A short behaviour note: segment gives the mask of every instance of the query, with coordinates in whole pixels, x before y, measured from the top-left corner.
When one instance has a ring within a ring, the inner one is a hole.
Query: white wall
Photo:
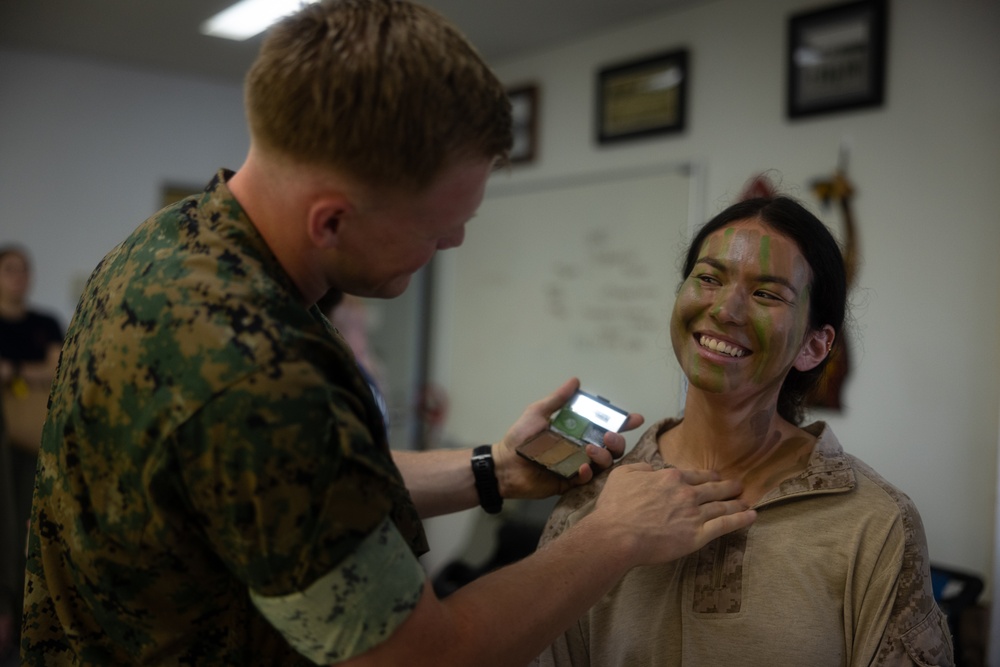
[[[832,173],[841,140],[847,137],[852,147],[850,175],[858,187],[856,206],[863,259],[856,310],[857,365],[847,387],[845,414],[826,414],[843,443],[911,495],[923,514],[933,559],[982,573],[992,572],[1000,390],[1000,305],[996,294],[1000,285],[1000,216],[994,200],[1000,172],[1000,4],[994,0],[896,0],[891,7],[887,104],[882,108],[789,123],[783,113],[785,18],[794,10],[826,4],[809,0],[716,0],[497,66],[506,82],[539,81],[542,95],[539,162],[514,171],[511,181],[636,166],[694,161],[705,167],[705,209],[710,214],[724,207],[750,175],[763,169],[777,169],[791,193],[808,198],[807,181]],[[204,183],[219,166],[239,167],[247,146],[238,87],[110,67],[96,63],[0,50],[0,241],[18,240],[32,247],[38,271],[34,298],[69,319],[75,281],[157,206],[163,182]],[[593,77],[600,65],[679,46],[691,49],[689,128],[683,135],[599,148],[592,142]]]
[[[243,116],[241,86],[112,67],[96,62],[0,50],[0,242],[17,241],[28,245],[36,267],[32,300],[57,313],[66,325],[75,305],[79,278],[85,278],[101,258],[133,228],[161,207],[161,188],[169,182],[203,187],[219,167],[239,168],[249,143]]]
[[[631,166],[694,161],[705,168],[705,209],[710,216],[728,204],[748,178],[761,170],[775,169],[785,189],[816,207],[807,183],[833,173],[842,140],[851,146],[849,175],[858,189],[855,204],[863,260],[855,296],[855,367],[846,389],[847,409],[841,414],[815,412],[813,417],[829,420],[845,447],[873,466],[912,497],[923,516],[933,560],[989,576],[992,571],[1000,377],[1000,314],[997,292],[1000,287],[1000,216],[995,200],[1000,174],[1000,3],[990,0],[911,0],[891,2],[886,106],[791,123],[784,116],[785,19],[790,13],[826,4],[809,0],[718,0],[497,65],[497,71],[510,86],[534,80],[541,88],[540,149],[536,164],[514,169],[508,180],[516,182]],[[678,47],[687,47],[691,54],[689,129],[682,135],[600,147],[593,140],[594,77],[599,66]],[[447,547],[442,561],[461,549],[465,533],[453,534],[473,519],[431,522],[432,535]],[[815,209],[836,231],[841,228],[838,216]],[[674,248],[666,248],[663,260],[675,264]]]

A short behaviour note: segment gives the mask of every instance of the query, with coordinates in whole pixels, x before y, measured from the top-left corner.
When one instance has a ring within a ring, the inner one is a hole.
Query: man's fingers
[[[757,512],[752,509],[742,509],[746,506],[736,501],[729,501],[733,503],[739,503],[740,509],[734,509],[736,505],[730,505],[726,503],[715,503],[719,505],[727,505],[725,513],[721,516],[706,521],[703,526],[704,545],[725,534],[748,527],[756,520]]]
[[[618,432],[627,432],[637,428],[644,423],[644,417],[638,413],[629,413],[629,414],[624,424]]]
[[[681,480],[688,484],[697,485],[720,480],[721,478],[718,472],[710,470],[694,469],[679,469],[674,469],[679,473]]]
[[[611,474],[623,475],[633,471],[641,471],[648,472],[653,470],[651,464],[644,462],[637,462],[633,463],[619,465]]]
[[[731,500],[709,502],[701,505],[702,513],[707,521],[713,520],[717,518],[740,513],[749,509],[746,503],[738,499],[729,499]]]
[[[571,378],[552,393],[536,402],[533,407],[537,407],[541,411],[547,416],[554,412],[565,404],[579,388],[580,384],[578,378]]]
[[[720,501],[734,499],[742,493],[743,489],[743,485],[739,480],[731,479],[721,480],[708,481],[698,484],[693,485],[698,499],[700,503],[707,503],[713,501]]]
[[[615,458],[620,457],[624,450],[624,442],[610,441],[605,437],[605,447],[603,448],[592,444],[588,444],[585,450],[592,463],[600,469],[604,469],[610,467],[613,463]]]
[[[621,457],[624,452],[626,443],[624,437],[617,433],[610,432],[605,433],[602,439],[604,447],[602,448],[595,445],[587,445],[587,451],[588,455],[603,467],[607,467],[613,460]],[[606,463],[596,458],[603,449],[609,452],[609,459]]]

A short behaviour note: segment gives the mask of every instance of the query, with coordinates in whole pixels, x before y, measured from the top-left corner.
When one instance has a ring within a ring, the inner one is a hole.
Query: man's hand
[[[654,471],[647,463],[620,466],[611,472],[599,498],[594,511],[587,519],[593,522],[601,522],[601,527],[591,529],[610,539],[620,539],[625,544],[631,544],[636,565],[670,561],[693,552],[721,535],[750,526],[757,514],[736,498],[742,490],[740,482],[733,480],[719,481],[718,472],[669,468]]]
[[[581,466],[579,474],[571,480],[567,480],[516,454],[517,447],[548,427],[550,416],[567,402],[579,388],[579,380],[574,378],[569,380],[551,394],[527,407],[521,416],[507,432],[500,443],[493,445],[493,453],[501,495],[505,498],[542,498],[564,492],[573,486],[589,483],[593,477],[594,472],[591,465],[601,469],[609,467],[624,452],[625,440],[620,433],[606,433],[604,440],[605,448],[587,444],[586,450],[593,464]],[[621,431],[625,432],[639,427],[644,421],[642,415],[631,413]]]

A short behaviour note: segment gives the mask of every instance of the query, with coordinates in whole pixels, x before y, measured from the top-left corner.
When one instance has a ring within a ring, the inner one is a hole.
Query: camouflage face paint
[[[679,292],[671,320],[671,335],[677,357],[692,383],[711,392],[770,387],[776,392],[795,360],[807,332],[810,270],[796,243],[754,220],[745,220],[712,234],[704,241],[702,254]],[[743,355],[722,358],[699,344],[702,335],[713,336],[745,349]]]

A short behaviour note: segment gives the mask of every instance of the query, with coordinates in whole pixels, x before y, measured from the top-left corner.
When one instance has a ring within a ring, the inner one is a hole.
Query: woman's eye
[[[716,285],[720,285],[721,283],[719,280],[712,276],[703,274],[696,277],[698,281],[707,284]]]
[[[778,295],[767,291],[759,290],[754,293],[755,296],[762,298],[766,300],[771,300],[785,302],[785,299]]]

